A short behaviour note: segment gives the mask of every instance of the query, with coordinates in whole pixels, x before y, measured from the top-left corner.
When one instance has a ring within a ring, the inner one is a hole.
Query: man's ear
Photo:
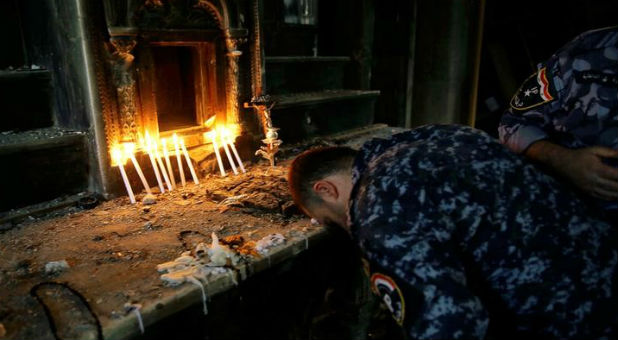
[[[332,182],[325,180],[319,180],[314,183],[313,187],[313,191],[326,202],[334,202],[338,199],[339,195],[338,189]]]

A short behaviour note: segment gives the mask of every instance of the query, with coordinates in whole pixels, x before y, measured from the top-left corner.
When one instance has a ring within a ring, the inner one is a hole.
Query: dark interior
[[[158,123],[160,131],[166,131],[185,128],[197,125],[196,114],[196,100],[195,67],[197,55],[196,49],[188,46],[159,46],[151,48],[155,66],[154,75],[156,108],[157,112]]]

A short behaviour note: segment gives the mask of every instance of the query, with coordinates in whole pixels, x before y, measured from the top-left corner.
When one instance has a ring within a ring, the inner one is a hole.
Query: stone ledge
[[[240,277],[236,277],[237,283],[244,281],[259,273],[296,256],[310,248],[327,237],[328,232],[323,228],[307,232],[306,238],[298,238],[287,240],[285,244],[272,249],[268,255],[237,267]],[[145,327],[152,324],[201,301],[201,289],[194,285],[186,283],[178,287],[166,289],[167,295],[160,299],[144,303],[141,312],[142,317]],[[105,322],[101,321],[104,339],[130,339],[140,334],[137,317],[133,312],[120,319]],[[219,275],[203,284],[208,298],[224,292],[237,286],[231,275],[226,273]]]

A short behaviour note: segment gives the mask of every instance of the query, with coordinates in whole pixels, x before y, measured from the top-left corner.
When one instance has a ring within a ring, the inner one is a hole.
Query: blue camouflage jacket
[[[350,229],[368,263],[372,289],[380,295],[398,323],[415,339],[433,339],[484,338],[490,333],[501,339],[529,334],[549,338],[581,338],[592,339],[614,334],[618,311],[616,295],[618,252],[618,232],[601,220],[595,219],[576,195],[483,132],[467,127],[451,125],[429,125],[396,135],[389,139],[375,139],[362,146],[353,166],[353,187],[348,213]]]
[[[510,107],[503,116],[499,128],[500,140],[515,152],[522,153],[534,142],[545,139],[569,148],[576,148],[597,145],[618,149],[618,26],[583,33],[559,50],[545,62],[539,64],[537,72],[527,79],[511,100]]]

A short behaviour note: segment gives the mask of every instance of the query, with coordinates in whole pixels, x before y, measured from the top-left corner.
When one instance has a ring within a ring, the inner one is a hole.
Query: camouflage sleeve
[[[557,96],[555,89],[554,80],[550,80],[547,69],[543,66],[534,74],[526,80],[512,98],[510,103],[510,107],[502,117],[498,129],[500,141],[516,153],[523,153],[534,142],[548,138],[553,128],[551,116],[553,111],[559,109],[555,100]]]
[[[485,337],[489,322],[488,314],[479,298],[468,289],[463,264],[447,240],[439,240],[440,228],[432,221],[429,225],[437,230],[436,235],[427,235],[416,238],[417,242],[403,244],[401,236],[384,237],[383,242],[373,242],[367,254],[371,264],[371,282],[373,291],[379,295],[398,323],[405,328],[409,336],[413,339],[481,339]],[[375,225],[374,230],[383,227]]]
[[[459,197],[453,195],[454,183],[443,178],[435,178],[430,171],[417,172],[414,176],[404,176],[407,167],[383,167],[391,176],[381,176],[380,172],[362,179],[362,188],[356,208],[359,220],[363,221],[364,227],[358,229],[356,235],[365,256],[370,261],[372,289],[379,293],[398,323],[404,327],[412,339],[481,339],[485,337],[489,321],[488,314],[481,301],[468,286],[462,257],[454,237],[457,222],[451,216],[444,213],[442,205],[455,205],[468,211],[475,207],[461,207]],[[401,159],[409,146],[404,144],[400,149],[402,153],[389,158]],[[440,180],[445,192],[432,190],[437,186],[434,182]],[[445,199],[435,201],[436,195],[443,195]],[[416,179],[413,184],[405,182],[406,179]],[[400,193],[397,198],[391,193]],[[396,304],[399,296],[402,303]],[[411,158],[410,164],[417,161]]]
[[[554,53],[546,62],[539,64],[536,72],[523,82],[511,99],[508,109],[503,116],[498,129],[501,142],[517,153],[523,153],[534,142],[545,139],[570,147],[575,147],[579,144],[570,135],[576,135],[581,138],[598,141],[599,126],[612,125],[609,121],[610,113],[615,106],[616,82],[615,77],[616,69],[618,34],[617,26],[583,33]]]
[[[574,48],[575,42],[569,42],[553,55],[545,62],[537,65],[537,71],[526,79],[512,97],[509,103],[509,107],[503,115],[498,128],[500,142],[516,153],[524,153],[530,145],[540,140],[553,138],[552,134],[555,130],[554,123],[554,113],[560,110],[564,93],[565,75],[565,70],[560,68],[560,56],[564,59],[569,57],[568,51]],[[567,76],[571,72],[566,72]]]
[[[548,135],[544,129],[544,113],[537,110],[532,110],[522,114],[516,114],[510,109],[503,115],[498,129],[500,141],[513,151],[517,153],[522,153],[526,151],[528,147],[537,141],[547,139]]]

